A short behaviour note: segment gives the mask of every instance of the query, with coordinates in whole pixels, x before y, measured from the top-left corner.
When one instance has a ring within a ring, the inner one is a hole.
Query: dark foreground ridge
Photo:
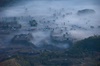
[[[67,49],[57,51],[55,50],[53,51],[52,49],[52,51],[48,49],[41,49],[41,50],[37,48],[33,49],[32,49],[33,47],[32,46],[28,46],[23,48],[19,47],[21,48],[6,48],[0,49],[0,66],[100,66],[100,36],[93,36],[88,38],[87,38],[83,40],[77,42],[73,44],[73,45],[69,50],[65,50]]]

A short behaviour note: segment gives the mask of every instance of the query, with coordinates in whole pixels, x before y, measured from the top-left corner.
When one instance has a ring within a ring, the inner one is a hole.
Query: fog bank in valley
[[[67,47],[68,46],[66,42],[65,43],[59,42],[58,46],[56,43],[52,42],[52,38],[51,37],[53,33],[53,36],[56,36],[60,39],[55,39],[61,41],[62,41],[63,38],[65,41],[66,36],[71,40],[69,41],[74,41],[82,39],[95,35],[100,35],[100,18],[99,20],[100,14],[99,6],[97,2],[98,1],[90,0],[71,0],[41,0],[43,1],[37,0],[39,1],[33,0],[24,0],[26,1],[21,1],[16,3],[15,5],[7,7],[6,7],[0,9],[4,9],[2,10],[0,12],[0,18],[2,22],[3,20],[2,18],[9,18],[16,17],[16,19],[18,22],[18,23],[22,25],[22,27],[20,31],[16,33],[16,32],[8,36],[8,38],[9,38],[17,34],[27,33],[31,33],[35,39],[31,40],[35,45],[39,45],[43,43],[51,44],[55,45],[59,47],[62,45],[63,47]],[[88,14],[88,13],[84,15],[79,15],[77,14],[79,10],[83,10],[85,9],[91,9],[95,11],[95,13],[93,14]],[[29,31],[29,29],[33,29],[33,27],[30,27],[28,24],[28,22],[31,20],[36,20],[37,24],[38,23],[37,27],[35,27],[35,31]],[[63,34],[65,34],[65,37],[63,37]],[[3,19],[5,20],[7,19]],[[61,34],[60,32],[61,30]]]

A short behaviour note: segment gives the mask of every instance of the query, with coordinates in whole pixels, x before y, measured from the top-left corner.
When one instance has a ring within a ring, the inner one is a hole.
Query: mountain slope
[[[21,66],[17,61],[16,59],[11,59],[7,60],[3,62],[0,63],[0,66]]]
[[[93,36],[88,38],[87,38],[83,40],[76,42],[73,46],[71,50],[78,51],[79,53],[79,49],[81,51],[95,51],[100,52],[100,36]]]
[[[31,54],[33,55],[27,54],[18,54],[14,56],[10,57],[13,59],[6,60],[0,63],[0,66],[8,66],[6,65],[11,66],[74,66],[72,65],[77,66],[100,66],[100,36],[94,36],[87,38],[83,40],[76,42],[73,46],[73,47],[68,50],[54,51],[46,51],[49,49],[45,49],[43,52],[42,50],[38,52],[40,53],[36,54]],[[23,52],[24,51],[20,52],[23,53]]]

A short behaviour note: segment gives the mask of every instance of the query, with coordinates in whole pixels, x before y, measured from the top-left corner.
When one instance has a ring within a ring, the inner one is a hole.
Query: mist
[[[10,35],[10,36],[23,33],[31,33],[35,39],[31,40],[35,45],[39,45],[43,42],[46,42],[46,44],[53,44],[54,46],[54,43],[51,40],[50,36],[53,29],[56,31],[57,30],[59,30],[55,33],[58,33],[61,29],[62,31],[62,33],[61,34],[57,34],[61,36],[62,38],[62,34],[68,33],[67,37],[71,39],[71,41],[81,40],[82,39],[95,35],[100,35],[100,28],[98,28],[100,25],[100,18],[99,20],[100,14],[99,6],[97,2],[98,1],[90,0],[72,0],[50,0],[52,1],[46,0],[41,0],[43,1],[37,0],[26,0],[18,2],[15,5],[7,7],[3,7],[0,13],[0,18],[5,17],[15,17],[20,18],[18,17],[23,17],[23,19],[17,19],[17,20],[22,26],[22,31],[21,29],[18,33],[14,33]],[[79,10],[83,10],[84,9],[91,9],[95,10],[96,13],[95,14],[83,15],[81,16],[77,15],[77,13]],[[37,21],[38,25],[35,31],[27,31],[27,30],[32,28],[33,27],[29,27],[28,23],[31,19],[35,19]],[[55,44],[57,46],[64,46],[65,48],[65,44],[67,47],[67,43],[60,43],[57,45]],[[51,29],[46,29],[48,27]],[[93,28],[90,27],[93,26]],[[29,18],[30,17],[32,18]]]

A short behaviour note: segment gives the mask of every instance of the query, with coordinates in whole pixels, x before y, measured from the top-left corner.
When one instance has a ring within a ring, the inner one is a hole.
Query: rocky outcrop
[[[95,10],[91,9],[82,9],[84,10],[79,10],[77,13],[77,15],[84,15],[95,14],[96,13]]]
[[[28,49],[24,51],[26,51],[30,49],[32,50],[37,48],[36,47],[31,41],[32,39],[33,41],[33,37],[29,32],[28,34],[24,34],[16,35],[12,38],[10,43],[8,47],[12,48],[16,48],[21,49],[19,48]]]
[[[70,40],[70,36],[66,31],[60,30],[56,30],[58,31],[54,30],[50,33],[52,34],[50,35],[52,40],[55,42],[63,42],[61,43],[65,42],[69,42],[68,43],[72,40]]]
[[[24,34],[16,35],[12,38],[11,42],[16,43],[25,43],[30,42],[33,38],[33,37],[29,32],[28,34]]]

